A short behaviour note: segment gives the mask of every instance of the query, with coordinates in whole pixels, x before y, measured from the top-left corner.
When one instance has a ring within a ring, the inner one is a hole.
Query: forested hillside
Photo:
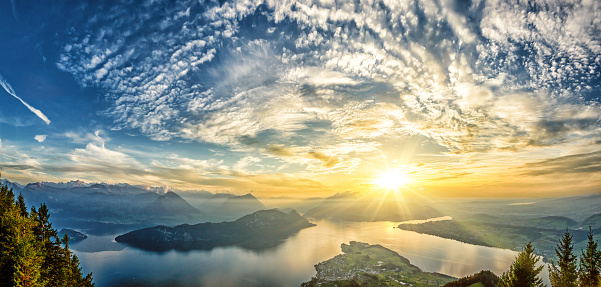
[[[16,200],[12,190],[4,186],[0,186],[0,281],[3,286],[93,286],[91,273],[84,276],[77,257],[69,251],[68,243],[69,239],[66,234],[63,238],[59,238],[49,219],[50,213],[47,207],[43,204],[37,209],[33,206],[29,212],[22,196],[18,196]]]

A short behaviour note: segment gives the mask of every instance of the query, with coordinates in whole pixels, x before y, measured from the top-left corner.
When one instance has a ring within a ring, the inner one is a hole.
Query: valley
[[[411,201],[397,202],[385,196],[362,196],[352,192],[336,194],[328,198],[295,199],[259,199],[249,193],[244,195],[187,191],[178,191],[123,185],[89,184],[79,181],[66,184],[44,183],[21,185],[4,181],[22,194],[27,202],[47,202],[50,207],[59,208],[51,214],[57,225],[72,237],[75,250],[84,258],[96,258],[87,251],[128,253],[131,248],[159,254],[170,254],[174,251],[187,253],[244,250],[244,252],[279,252],[292,242],[304,249],[296,237],[307,233],[306,228],[319,230],[310,241],[326,239],[322,223],[330,227],[356,223],[362,226],[349,236],[339,237],[339,230],[329,236],[350,241],[360,240],[372,244],[383,244],[387,249],[400,243],[397,239],[390,241],[365,235],[364,231],[382,234],[369,226],[380,226],[386,230],[384,237],[396,238],[417,232],[429,239],[438,238],[432,248],[438,248],[446,240],[451,239],[473,246],[494,247],[518,251],[527,241],[532,241],[538,254],[544,256],[545,262],[553,259],[556,240],[568,227],[574,236],[577,248],[583,247],[587,223],[597,235],[599,231],[599,214],[573,216],[568,209],[548,213],[543,211],[559,198],[549,202],[518,204],[521,200],[506,201],[490,200],[445,202],[441,200],[417,204]],[[325,283],[341,277],[350,280],[360,279],[366,285],[383,283],[419,286],[425,282],[431,286],[442,283],[437,276],[431,280],[401,277],[395,269],[380,269],[390,258],[374,261],[362,256],[360,258],[321,262],[316,276]],[[458,273],[448,265],[430,266],[430,259],[424,261],[422,256],[432,251],[422,249],[417,257],[408,256],[419,268],[459,277],[475,273],[479,267]],[[575,202],[582,205],[582,210],[595,210],[597,202],[578,197],[562,199],[565,205]],[[359,262],[361,258],[368,260],[358,265],[362,267],[350,272],[348,262]],[[118,238],[115,243],[100,243],[104,235]],[[404,250],[414,250],[409,245],[392,249],[402,254]],[[506,265],[514,253],[506,253]],[[377,211],[372,207],[379,202],[383,203]],[[292,207],[301,207],[303,214],[296,212]],[[328,259],[323,254],[318,257],[320,261]],[[354,251],[344,254],[350,258]],[[325,262],[339,262],[334,265]],[[437,257],[451,256],[438,254]]]

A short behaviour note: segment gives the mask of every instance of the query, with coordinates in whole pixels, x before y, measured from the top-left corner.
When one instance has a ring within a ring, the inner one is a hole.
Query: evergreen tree
[[[27,217],[28,215],[28,214],[25,202],[24,201],[24,197],[20,193],[18,197],[17,199],[17,203],[16,204],[19,209],[20,212],[23,217]]]
[[[57,237],[57,233],[49,220],[49,210],[43,203],[37,211],[34,207],[29,214],[22,196],[15,200],[13,191],[5,186],[0,186],[0,286],[7,286],[83,286],[93,286],[91,274],[83,277],[78,258],[70,252],[68,245],[68,237],[62,240]]]
[[[43,280],[40,273],[40,268],[42,261],[42,251],[36,241],[32,229],[35,224],[29,217],[24,217],[21,213],[21,209],[16,205],[19,203],[14,201],[14,195],[12,190],[3,185],[0,189],[0,260],[0,282],[8,286],[43,286]]]
[[[11,207],[13,205],[14,195],[12,189],[8,189],[5,185],[0,185],[0,215],[2,215],[4,211],[8,211]]]
[[[499,287],[540,287],[544,286],[542,279],[537,276],[543,270],[543,266],[536,267],[536,265],[541,258],[534,254],[534,248],[530,241],[519,253],[507,272],[504,272],[501,277],[498,284]]]
[[[552,287],[574,287],[578,286],[578,274],[576,258],[577,258],[573,253],[573,248],[572,237],[567,228],[563,236],[559,241],[555,250],[558,259],[557,266],[554,262],[550,264],[549,273],[549,278]]]
[[[580,275],[579,273],[580,285],[582,287],[596,287],[601,285],[600,279],[601,259],[601,251],[598,250],[598,246],[597,242],[593,238],[593,230],[589,226],[588,241],[586,249],[582,251],[582,254],[580,260]]]

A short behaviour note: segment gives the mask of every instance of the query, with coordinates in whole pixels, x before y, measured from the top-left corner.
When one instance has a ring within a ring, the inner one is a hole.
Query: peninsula
[[[317,273],[309,282],[302,283],[300,287],[325,286],[437,286],[442,286],[447,283],[455,280],[455,278],[442,274],[425,272],[397,253],[380,245],[369,245],[369,244],[352,241],[348,244],[342,244],[341,249],[344,254],[338,255],[333,258],[315,265]]]

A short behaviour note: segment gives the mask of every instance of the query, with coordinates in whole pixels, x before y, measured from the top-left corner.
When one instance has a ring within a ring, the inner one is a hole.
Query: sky
[[[572,1],[434,1],[428,0],[342,1],[320,0],[292,1],[161,1],[26,1],[10,0],[0,2],[0,165],[4,179],[20,182],[83,180],[89,182],[124,183],[241,194],[248,192],[264,197],[313,197],[348,191],[367,192],[385,188],[381,177],[397,179],[401,189],[428,196],[459,197],[558,196],[601,192],[601,3],[594,0]]]

